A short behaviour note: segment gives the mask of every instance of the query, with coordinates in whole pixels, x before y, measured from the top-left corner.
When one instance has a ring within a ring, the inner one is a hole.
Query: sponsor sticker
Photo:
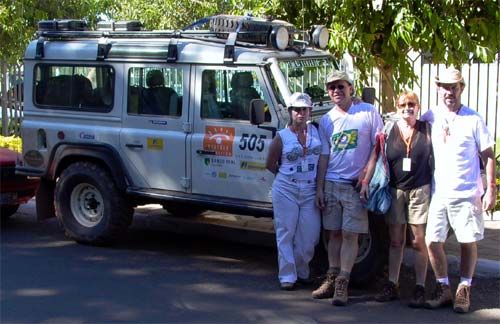
[[[164,146],[164,143],[162,138],[147,138],[147,149],[152,150],[163,150]]]
[[[240,164],[240,169],[250,170],[261,171],[266,169],[265,163],[249,161],[241,161]]]
[[[235,131],[234,127],[207,126],[206,125],[205,133],[203,141],[203,149],[209,151],[214,151],[216,156],[233,156],[233,144],[235,135]]]

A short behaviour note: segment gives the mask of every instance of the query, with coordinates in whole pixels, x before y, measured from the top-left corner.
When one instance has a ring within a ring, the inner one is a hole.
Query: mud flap
[[[55,182],[50,180],[45,179],[41,179],[39,187],[36,194],[36,206],[37,220],[40,221],[54,217],[55,217],[54,196]]]

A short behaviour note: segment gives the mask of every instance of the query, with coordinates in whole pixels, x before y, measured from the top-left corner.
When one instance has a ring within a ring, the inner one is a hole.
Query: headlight
[[[278,49],[279,50],[284,50],[287,48],[289,40],[289,36],[287,28],[283,26],[274,26],[270,34],[270,39],[272,46]]]
[[[328,45],[329,39],[329,32],[327,28],[323,25],[313,26],[314,29],[312,33],[312,45],[317,48],[324,49],[326,49]]]

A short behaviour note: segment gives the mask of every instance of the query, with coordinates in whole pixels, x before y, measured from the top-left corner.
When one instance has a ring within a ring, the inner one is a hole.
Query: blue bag
[[[390,208],[392,201],[392,197],[389,185],[390,175],[388,164],[385,152],[385,134],[383,133],[377,136],[378,156],[374,172],[368,187],[368,195],[367,202],[365,206],[368,210],[376,214],[385,214]]]

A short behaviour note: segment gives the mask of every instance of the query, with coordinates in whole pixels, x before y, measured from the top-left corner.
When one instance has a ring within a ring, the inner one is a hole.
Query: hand
[[[318,209],[323,210],[325,206],[324,194],[323,190],[317,190],[316,195],[315,203]]]
[[[362,202],[366,202],[368,198],[369,191],[368,190],[368,185],[369,184],[365,183],[361,185],[360,194],[360,198]]]
[[[486,211],[491,210],[495,207],[496,199],[496,188],[491,186],[487,188],[486,192],[483,197],[482,202],[483,210]]]

